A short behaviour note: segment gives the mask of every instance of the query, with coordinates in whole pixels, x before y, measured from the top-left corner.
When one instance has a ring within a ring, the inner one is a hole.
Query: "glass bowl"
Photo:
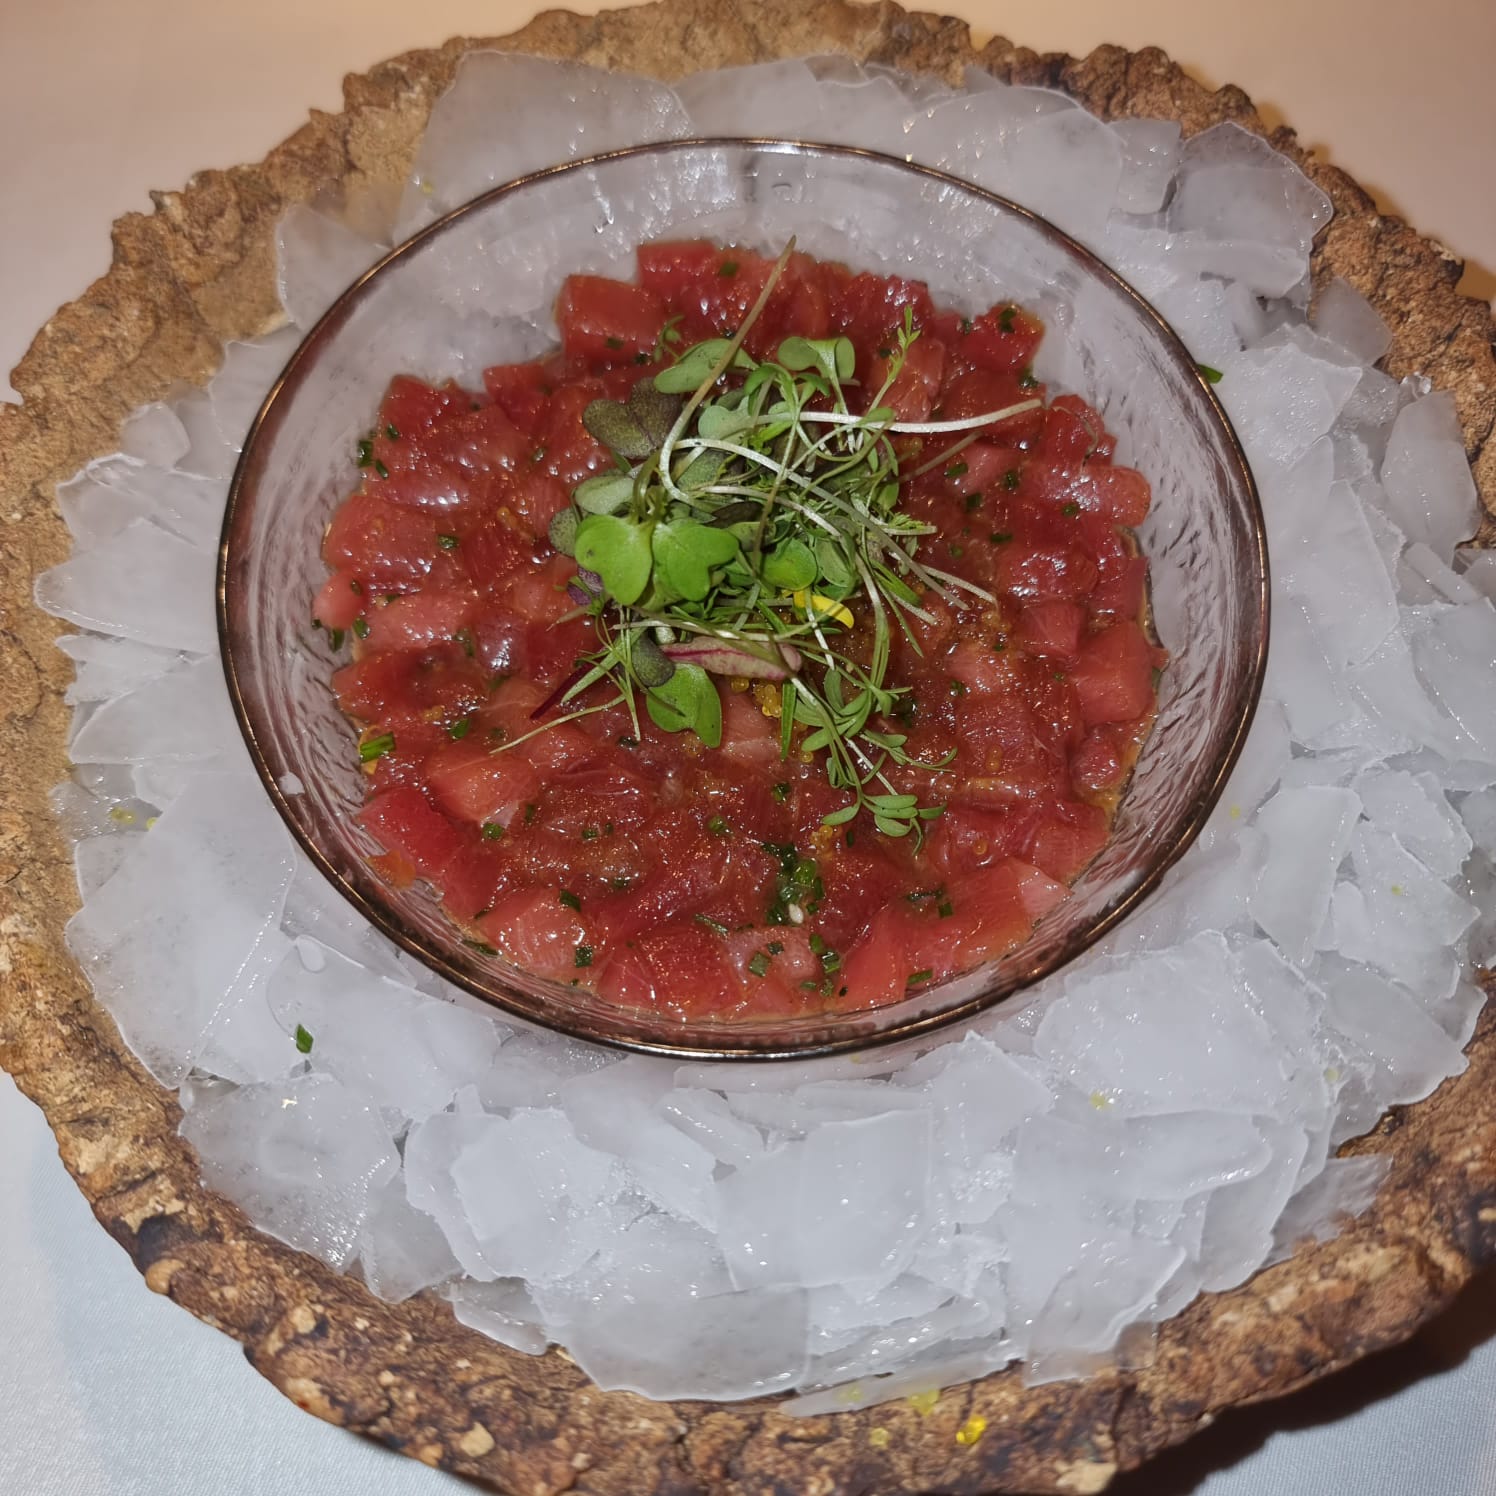
[[[1199,832],[1234,763],[1256,704],[1266,658],[1269,581],[1261,510],[1248,466],[1222,409],[1184,346],[1151,307],[1088,252],[1029,211],[949,176],[865,151],[778,141],[676,141],[584,159],[507,184],[458,209],[388,255],[345,292],[299,348],[259,413],[231,485],[220,554],[218,607],[223,657],[234,707],[268,795],[310,858],[373,924],[446,978],[507,1012],[587,1040],[686,1058],[787,1058],[847,1050],[927,1032],[996,1004],[1081,954],[1141,901]],[[1026,943],[999,960],[878,1010],[761,1023],[681,1021],[615,1007],[577,988],[530,975],[467,945],[424,883],[397,891],[378,879],[365,860],[380,849],[353,819],[366,790],[347,723],[327,686],[336,662],[322,634],[310,628],[310,603],[325,573],[319,551],[324,527],[349,488],[349,455],[396,372],[477,383],[483,365],[536,356],[555,336],[548,312],[567,273],[631,274],[635,246],[654,237],[705,237],[777,253],[791,233],[810,255],[927,281],[936,302],[971,314],[1007,298],[1040,310],[1048,328],[1035,369],[1042,379],[1095,405],[1118,440],[1117,457],[1151,479],[1155,503],[1139,537],[1151,563],[1154,627],[1170,654],[1156,724],[1143,748],[1108,845]]]

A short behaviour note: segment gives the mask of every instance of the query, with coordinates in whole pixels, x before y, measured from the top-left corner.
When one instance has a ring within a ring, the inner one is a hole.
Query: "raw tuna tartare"
[[[1050,393],[1031,373],[1043,326],[1011,303],[968,317],[934,307],[923,283],[855,272],[788,251],[778,260],[698,241],[642,246],[637,284],[573,275],[558,297],[559,351],[537,361],[486,369],[481,390],[395,377],[356,456],[360,481],[328,526],[323,553],[331,573],[312,610],[334,648],[352,653],[331,681],[370,779],[360,821],[385,850],[373,864],[395,886],[426,879],[471,943],[537,975],[583,986],[621,1007],[727,1021],[881,1006],[1013,949],[1103,846],[1122,786],[1154,713],[1161,654],[1145,630],[1146,564],[1130,534],[1149,509],[1148,481],[1112,460],[1113,440],[1083,400]]]

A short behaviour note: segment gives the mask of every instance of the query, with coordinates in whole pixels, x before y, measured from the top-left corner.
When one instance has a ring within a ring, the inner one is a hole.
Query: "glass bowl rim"
[[[446,980],[503,1013],[570,1038],[681,1061],[792,1061],[869,1050],[955,1025],[1017,995],[1076,960],[1138,908],[1198,837],[1240,757],[1259,703],[1266,671],[1271,619],[1269,554],[1261,496],[1241,442],[1213,387],[1172,326],[1141,293],[1090,250],[1033,210],[955,174],[867,148],[776,137],[697,135],[614,149],[560,162],[500,184],[451,209],[382,255],[342,291],[297,345],[265,396],[247,433],[228,488],[215,574],[215,611],[221,663],[236,722],[262,786],[294,841],[343,898],[387,938]],[[261,438],[334,333],[384,271],[466,217],[536,183],[619,160],[687,151],[746,147],[772,155],[867,161],[958,190],[1028,222],[1089,274],[1119,292],[1143,321],[1153,324],[1172,360],[1182,368],[1206,403],[1246,497],[1256,582],[1253,615],[1260,625],[1249,678],[1228,736],[1214,756],[1202,788],[1136,884],[1095,918],[1068,935],[1052,954],[1000,989],[983,989],[954,1006],[916,1014],[867,1033],[855,1027],[877,1022],[878,1009],[825,1016],[829,1035],[817,1030],[804,1044],[732,1044],[730,1029],[718,1045],[671,1042],[665,1024],[621,1007],[606,1026],[594,1024],[590,1015],[525,1001],[497,983],[486,987],[400,918],[386,903],[350,880],[301,826],[264,750],[236,665],[234,636],[229,620],[231,541],[241,500],[254,485]]]

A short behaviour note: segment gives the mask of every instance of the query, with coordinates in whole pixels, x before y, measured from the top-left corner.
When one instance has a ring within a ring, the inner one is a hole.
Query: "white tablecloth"
[[[0,184],[5,188],[0,253],[0,369],[9,370],[52,310],[108,267],[107,225],[123,211],[148,208],[147,188],[179,186],[195,168],[253,160],[298,124],[308,106],[337,109],[341,74],[454,34],[499,34],[522,22],[532,7],[523,0],[261,0],[237,7],[173,0],[0,0]],[[0,1492],[5,1496],[430,1496],[469,1488],[299,1413],[248,1368],[234,1343],[148,1292],[124,1255],[98,1227],[60,1164],[40,1113],[0,1076]],[[1390,0],[1265,0],[1228,8],[1196,0],[1077,0],[1049,9],[962,0],[950,5],[983,32],[1003,31],[1039,49],[1087,50],[1100,41],[1162,45],[1212,84],[1230,78],[1293,123],[1398,210],[1472,260],[1496,267],[1496,205],[1489,156],[1496,143],[1496,98],[1485,75],[1496,52],[1496,5],[1490,0],[1426,0],[1413,11]],[[1188,1448],[1113,1486],[1119,1496],[1306,1496],[1346,1490],[1378,1496],[1496,1496],[1496,1280],[1488,1280],[1412,1346],[1369,1363],[1291,1403],[1230,1418]],[[1496,282],[1477,265],[1466,286],[1489,296]]]

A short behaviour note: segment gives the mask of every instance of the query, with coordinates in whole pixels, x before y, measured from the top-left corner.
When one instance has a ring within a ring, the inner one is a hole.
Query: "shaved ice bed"
[[[75,663],[72,779],[57,791],[85,900],[68,940],[133,1049],[181,1099],[206,1180],[270,1233],[362,1278],[390,1301],[434,1288],[466,1324],[530,1353],[556,1340],[603,1386],[720,1400],[794,1388],[803,1414],[929,1391],[1021,1359],[1036,1382],[1147,1356],[1149,1329],[1204,1291],[1226,1289],[1371,1203],[1384,1162],[1333,1158],[1337,1146],[1458,1072],[1482,998],[1468,973],[1492,949],[1496,837],[1496,561],[1458,549],[1476,527],[1476,499],[1449,396],[1377,371],[1388,330],[1351,287],[1331,284],[1308,320],[1307,251],[1331,204],[1292,164],[1232,125],[1181,142],[1176,125],[1135,119],[1107,127],[1056,95],[971,76],[963,92],[837,61],[775,64],[662,84],[489,53],[468,59],[434,115],[392,233],[398,238],[478,191],[566,155],[689,133],[785,134],[896,150],[1009,194],[1054,219],[1139,285],[1211,367],[1261,484],[1273,555],[1274,621],[1268,684],[1245,753],[1203,837],[1141,911],[1068,971],[942,1041],[805,1064],[678,1065],[575,1043],[499,1018],[398,951],[337,897],[295,848],[251,771],[222,686],[212,611],[213,556],[228,476],[255,408],[299,336],[380,248],[344,221],[298,207],[281,224],[283,296],[293,329],[231,349],[208,392],[136,413],[116,454],[95,463],[59,492],[76,551],[37,583],[41,604],[86,631],[59,641]],[[427,376],[469,379],[496,356],[494,328],[434,315]],[[874,244],[846,257],[880,270]]]

